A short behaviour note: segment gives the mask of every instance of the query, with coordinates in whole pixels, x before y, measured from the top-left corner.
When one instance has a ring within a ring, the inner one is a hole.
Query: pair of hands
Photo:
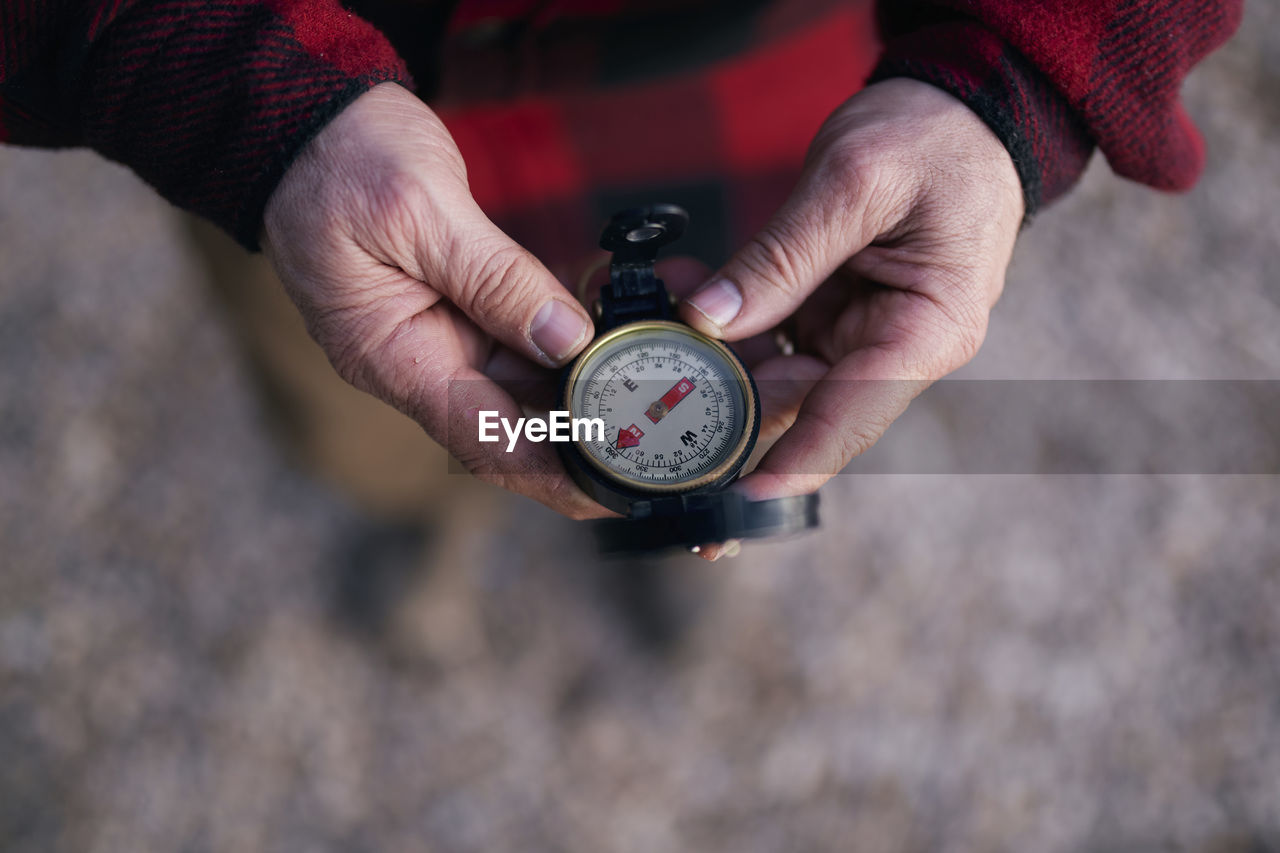
[[[998,297],[1024,210],[1020,182],[1006,149],[978,117],[952,96],[917,80],[895,79],[871,85],[836,110],[817,134],[795,191],[769,224],[681,305],[682,318],[709,335],[746,343],[787,320],[793,328],[797,355],[768,357],[752,364],[756,377],[804,392],[764,400],[766,425],[778,440],[739,487],[756,499],[811,492],[871,445],[922,389],[971,359],[984,338],[989,311]],[[592,325],[586,311],[548,269],[491,223],[471,198],[462,157],[444,126],[427,106],[396,84],[381,84],[355,100],[309,144],[273,193],[266,210],[263,246],[314,335],[342,378],[412,416],[473,474],[578,519],[610,515],[573,485],[550,444],[522,442],[512,451],[478,440],[477,411],[494,410],[513,421],[521,412],[505,381],[564,364],[590,342]],[[663,273],[678,292],[702,277],[685,263],[683,276]]]

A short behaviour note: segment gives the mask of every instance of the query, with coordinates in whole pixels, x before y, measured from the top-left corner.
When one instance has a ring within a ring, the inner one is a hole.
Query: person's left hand
[[[771,358],[753,367],[758,381],[784,380],[803,390],[786,411],[765,412],[771,420],[794,421],[751,473],[734,486],[756,499],[811,492],[870,447],[923,388],[972,359],[984,337],[989,313],[1000,293],[1024,209],[1020,181],[1009,154],[991,130],[962,102],[926,83],[894,78],[871,86],[842,105],[826,122],[811,146],[804,173],[790,198],[768,225],[682,305],[683,319],[708,334],[736,342],[788,322],[797,354]]]

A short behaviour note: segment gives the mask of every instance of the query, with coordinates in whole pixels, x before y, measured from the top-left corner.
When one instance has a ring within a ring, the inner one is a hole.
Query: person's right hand
[[[522,415],[516,401],[484,373],[496,360],[512,364],[511,351],[549,368],[563,364],[590,342],[592,326],[586,312],[543,265],[490,222],[470,196],[462,157],[444,126],[426,105],[397,84],[379,84],[349,105],[310,142],[276,188],[267,205],[262,245],[317,340],[342,378],[407,413],[477,477],[531,497],[572,518],[609,515],[570,481],[551,444],[521,441],[507,454],[505,440],[486,444],[478,441],[478,410],[494,410],[513,422]]]

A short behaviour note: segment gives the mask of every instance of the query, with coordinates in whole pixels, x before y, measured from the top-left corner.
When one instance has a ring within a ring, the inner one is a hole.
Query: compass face
[[[600,418],[605,424],[605,441],[577,441],[583,456],[602,473],[629,486],[649,491],[684,491],[717,480],[749,453],[755,418],[753,391],[745,370],[728,348],[684,325],[665,321],[645,321],[621,327],[600,338],[585,351],[572,371],[566,392],[568,408],[575,418]]]

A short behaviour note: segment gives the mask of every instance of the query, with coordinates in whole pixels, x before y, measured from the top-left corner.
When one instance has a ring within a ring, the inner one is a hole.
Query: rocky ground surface
[[[1102,475],[1083,461],[1075,475],[914,474],[841,476],[825,490],[826,529],[794,542],[759,545],[713,565],[683,555],[656,562],[600,563],[577,527],[537,507],[446,474],[436,454],[421,517],[407,518],[291,450],[210,279],[205,238],[125,171],[88,154],[0,150],[0,847],[7,851],[230,850],[440,851],[817,850],[1255,851],[1280,848],[1280,478],[1259,474]],[[1116,180],[1096,161],[1081,187],[1025,233],[982,354],[960,374],[966,378],[1280,379],[1280,100],[1280,7],[1255,1],[1240,36],[1189,81],[1186,101],[1211,144],[1209,171],[1191,195],[1173,199]],[[948,441],[947,396],[919,400],[913,428]],[[1051,453],[1070,453],[1070,437],[1047,405],[1029,433]]]

